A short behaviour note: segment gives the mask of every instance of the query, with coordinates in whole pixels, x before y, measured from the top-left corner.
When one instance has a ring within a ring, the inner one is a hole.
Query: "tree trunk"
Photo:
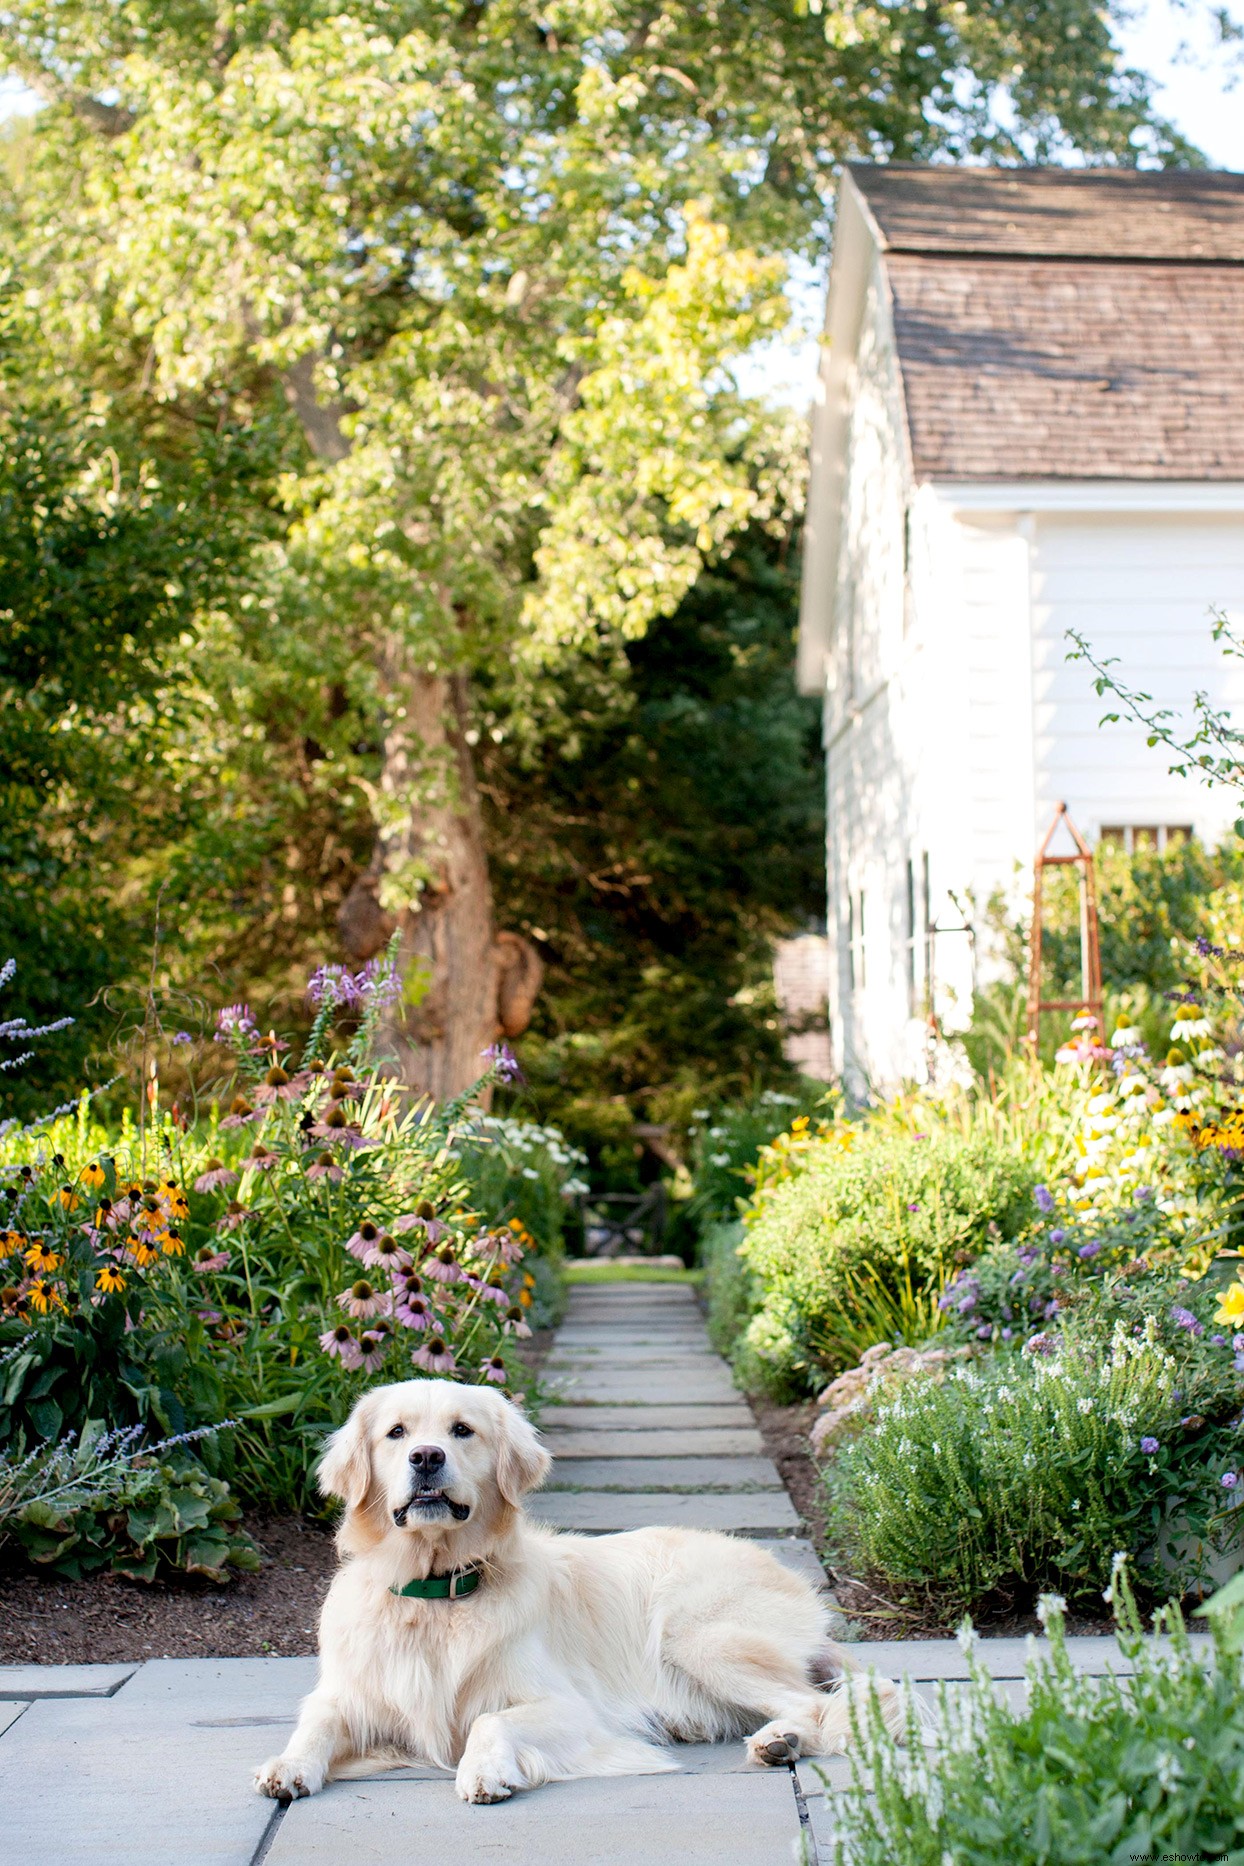
[[[502,1034],[516,1035],[525,1028],[539,983],[540,963],[529,943],[514,934],[497,935],[470,744],[465,677],[407,668],[397,655],[385,666],[392,724],[386,738],[380,785],[380,831],[371,869],[355,883],[338,917],[343,939],[353,959],[371,956],[399,929],[403,992],[381,1027],[380,1051],[395,1061],[403,1080],[443,1101],[461,1093],[486,1070],[482,1052]]]

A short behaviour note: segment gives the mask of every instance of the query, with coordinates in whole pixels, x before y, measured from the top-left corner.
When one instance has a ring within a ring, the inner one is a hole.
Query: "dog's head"
[[[525,1414],[492,1388],[432,1380],[414,1380],[376,1388],[361,1396],[345,1425],[329,1439],[318,1472],[319,1489],[347,1505],[338,1542],[348,1552],[361,1552],[393,1533],[419,1536],[451,1553],[461,1544],[480,1554],[526,1493],[543,1481],[551,1462]]]

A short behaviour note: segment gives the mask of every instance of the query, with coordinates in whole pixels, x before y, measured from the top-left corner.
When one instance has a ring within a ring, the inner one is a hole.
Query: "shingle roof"
[[[858,167],[851,171],[879,230],[890,287],[917,479],[1244,479],[1244,176],[1220,174]]]

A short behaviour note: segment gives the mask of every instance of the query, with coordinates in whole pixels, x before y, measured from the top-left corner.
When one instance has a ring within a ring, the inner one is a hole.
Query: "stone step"
[[[659,1373],[608,1371],[580,1372],[550,1367],[546,1368],[547,1383],[562,1404],[590,1401],[653,1407],[697,1403],[727,1404],[735,1391],[726,1378],[713,1372]]]
[[[782,1491],[783,1487],[773,1463],[765,1457],[703,1457],[694,1455],[669,1457],[564,1457],[556,1460],[551,1476],[544,1486],[545,1493],[565,1491],[672,1492]]]
[[[580,1399],[570,1402],[549,1404],[542,1408],[537,1421],[542,1430],[554,1431],[562,1428],[597,1431],[626,1430],[692,1430],[700,1428],[755,1429],[753,1416],[745,1401],[736,1392],[730,1403],[713,1403],[646,1405],[641,1402],[619,1403],[594,1403]]]
[[[542,1441],[555,1458],[576,1458],[592,1460],[696,1457],[707,1458],[762,1456],[764,1447],[759,1433],[752,1427],[693,1426],[680,1429],[633,1430],[572,1428],[543,1429]]]
[[[797,1532],[801,1523],[785,1491],[737,1493],[621,1492],[539,1492],[528,1500],[529,1515],[551,1526],[594,1534],[612,1533],[647,1526],[702,1528],[740,1534]]]

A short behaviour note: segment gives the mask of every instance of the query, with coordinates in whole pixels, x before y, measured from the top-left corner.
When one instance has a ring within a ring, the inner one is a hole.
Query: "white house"
[[[800,687],[823,694],[828,780],[828,1000],[835,1067],[859,1084],[923,1078],[931,1058],[930,1023],[947,1032],[966,1021],[982,944],[970,931],[994,891],[1028,892],[1035,848],[1062,799],[1088,840],[1192,833],[1213,844],[1240,812],[1224,794],[1175,777],[1136,725],[1105,726],[1089,668],[1067,661],[1068,631],[1078,631],[1136,687],[1187,713],[1195,690],[1244,711],[1244,664],[1224,658],[1210,631],[1214,609],[1244,626],[1244,175],[857,165],[840,188],[813,446],[799,640]]]

